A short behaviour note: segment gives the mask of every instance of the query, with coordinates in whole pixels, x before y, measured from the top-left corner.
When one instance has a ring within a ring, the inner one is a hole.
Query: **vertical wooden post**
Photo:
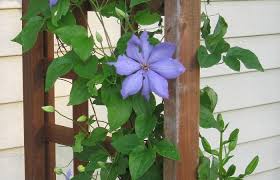
[[[170,99],[165,102],[165,135],[177,145],[180,151],[181,156],[181,160],[177,162],[168,160],[165,160],[164,165],[164,180],[193,180],[197,179],[198,152],[199,148],[198,144],[199,140],[199,78],[200,80],[199,67],[196,58],[196,52],[200,42],[200,0],[165,0],[166,40],[177,44],[177,56],[186,68],[186,72],[179,78],[175,81],[170,81]]]
[[[54,144],[45,142],[45,131],[48,123],[54,123],[54,116],[47,115],[42,111],[41,107],[48,103],[53,103],[54,94],[52,90],[49,94],[44,94],[44,68],[47,61],[53,57],[53,42],[50,37],[45,33],[39,33],[37,41],[33,49],[23,55],[23,93],[24,115],[24,139],[25,161],[25,180],[55,180],[54,174],[50,172],[54,165],[55,161]],[[27,10],[28,4],[28,0],[23,0],[22,4],[23,10],[23,15]]]

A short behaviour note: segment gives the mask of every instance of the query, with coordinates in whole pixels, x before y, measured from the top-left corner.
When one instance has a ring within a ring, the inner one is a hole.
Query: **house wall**
[[[280,61],[278,53],[280,52],[280,26],[279,22],[280,12],[280,0],[217,0],[206,6],[209,15],[219,13],[228,21],[229,27],[227,35],[227,40],[233,45],[239,46],[250,49],[255,52],[258,56],[265,69],[263,73],[245,69],[240,73],[233,72],[223,65],[219,65],[201,72],[201,87],[209,86],[215,89],[219,95],[219,102],[216,111],[223,113],[224,117],[230,124],[230,129],[240,128],[240,135],[239,142],[234,161],[238,166],[238,170],[240,173],[257,153],[260,157],[260,164],[253,175],[246,179],[251,180],[276,180],[280,179],[280,160],[279,156],[280,144],[280,84],[279,80],[280,74]],[[23,133],[22,85],[22,66],[21,47],[15,43],[10,41],[21,29],[21,0],[0,0],[0,80],[1,84],[0,105],[0,179],[9,179],[13,180],[24,179]],[[71,108],[65,108],[70,87],[68,83],[60,81],[56,84],[56,107],[64,113],[71,115]],[[63,165],[71,160],[71,149],[58,145],[58,165]],[[115,21],[112,19],[105,22],[110,27],[109,30],[114,43],[115,43],[120,34]],[[202,130],[202,133],[209,137],[214,144],[217,144],[217,136],[211,131]],[[92,26],[92,30],[101,32],[100,26],[96,26],[97,20],[91,15],[89,21]],[[57,123],[71,126],[71,123],[65,121],[57,116]],[[103,107],[98,107],[100,115],[106,120],[106,114]],[[205,4],[201,4],[203,10]],[[214,15],[212,20],[216,21]]]

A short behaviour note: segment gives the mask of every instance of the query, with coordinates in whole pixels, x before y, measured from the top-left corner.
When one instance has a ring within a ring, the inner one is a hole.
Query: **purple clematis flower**
[[[173,55],[176,49],[176,45],[171,43],[161,43],[155,46],[151,45],[148,40],[149,37],[147,32],[145,30],[139,38],[137,36],[133,35],[129,41],[127,46],[126,55],[119,56],[117,62],[111,64],[115,66],[117,74],[127,76],[123,82],[121,92],[123,98],[127,98],[128,96],[133,95],[141,91],[141,94],[147,99],[149,99],[151,91],[152,92],[163,98],[169,98],[168,87],[168,79],[175,79],[185,71],[185,67],[177,60],[172,58]]]
[[[72,176],[72,172],[70,168],[65,175],[65,180],[70,180]]]
[[[49,0],[49,4],[51,8],[52,7],[56,5],[58,1],[59,0]]]

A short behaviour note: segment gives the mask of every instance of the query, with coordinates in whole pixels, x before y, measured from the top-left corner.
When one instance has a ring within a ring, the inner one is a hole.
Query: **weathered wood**
[[[45,33],[39,33],[37,42],[32,50],[23,54],[23,84],[24,118],[24,141],[25,163],[25,180],[55,180],[55,176],[52,172],[55,165],[55,151],[53,143],[45,143],[44,138],[45,130],[47,123],[54,124],[54,115],[45,114],[41,109],[41,107],[47,104],[53,104],[54,91],[52,90],[46,95],[44,91],[44,66],[48,60],[53,59],[53,45],[52,36],[44,32]],[[28,0],[23,0],[23,15],[27,10],[28,4]]]
[[[46,161],[47,161],[46,165],[47,171],[46,178],[49,180],[55,180],[56,176],[54,172],[54,169],[56,165],[55,150],[55,143],[50,142],[46,142]],[[54,38],[53,34],[46,32],[44,32],[44,53],[45,61],[50,62],[53,60],[54,56]],[[52,88],[49,92],[45,93],[44,100],[44,104],[46,105],[50,105],[54,106],[55,102],[53,101],[55,101],[54,96],[55,98],[54,92],[54,88]],[[45,128],[47,128],[49,124],[50,125],[54,125],[55,123],[55,114],[53,113],[45,113],[44,119],[45,123]]]
[[[199,78],[200,80],[199,67],[196,58],[196,51],[199,46],[200,32],[200,0],[165,0],[165,26],[166,40],[177,44],[177,53],[176,55],[185,66],[187,71],[175,81],[169,82],[170,99],[165,102],[165,135],[177,145],[180,151],[181,156],[181,160],[177,162],[168,160],[165,160],[164,165],[164,180],[193,180],[197,179],[198,151],[199,147],[198,144],[199,140],[198,136],[199,132]]]

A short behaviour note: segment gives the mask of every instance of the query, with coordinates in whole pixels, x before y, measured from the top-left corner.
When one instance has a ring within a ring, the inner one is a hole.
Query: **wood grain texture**
[[[170,81],[170,98],[165,103],[165,135],[177,145],[180,151],[181,160],[177,162],[168,160],[165,160],[164,165],[164,180],[193,180],[197,179],[198,151],[198,144],[199,96],[199,82],[200,76],[199,69],[196,58],[196,51],[200,43],[200,0],[165,0],[166,40],[177,44],[177,56],[187,69],[187,71],[175,81]]]

